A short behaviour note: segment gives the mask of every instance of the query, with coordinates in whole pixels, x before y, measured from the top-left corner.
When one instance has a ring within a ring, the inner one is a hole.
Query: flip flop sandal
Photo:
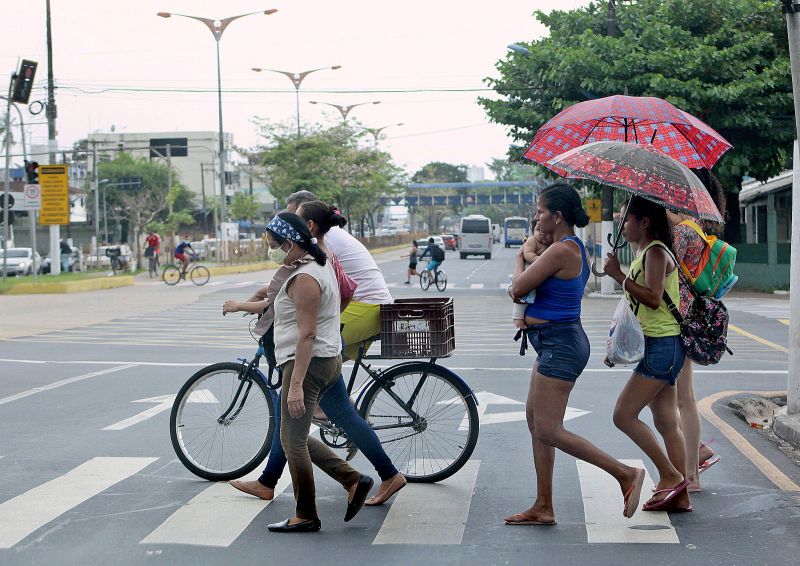
[[[720,461],[721,457],[716,455],[715,455],[701,463],[699,467],[699,474],[701,474]]]
[[[638,507],[642,488],[645,477],[645,469],[637,469],[633,484],[630,487],[624,495],[624,504],[623,515],[627,518],[631,518],[635,513]]]
[[[665,511],[669,506],[669,502],[688,488],[689,482],[685,480],[672,488],[661,489],[654,492],[654,495],[661,493],[667,493],[666,497],[652,503],[648,501],[642,508],[645,511]]]
[[[541,526],[549,526],[557,524],[556,520],[549,522],[540,521],[531,516],[524,513],[519,513],[505,518],[505,524],[511,526],[522,526],[526,525]]]

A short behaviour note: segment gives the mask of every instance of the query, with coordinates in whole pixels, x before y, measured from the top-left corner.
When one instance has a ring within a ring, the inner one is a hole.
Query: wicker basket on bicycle
[[[438,358],[450,356],[455,347],[454,317],[453,298],[419,298],[397,299],[391,304],[381,305],[381,358]]]

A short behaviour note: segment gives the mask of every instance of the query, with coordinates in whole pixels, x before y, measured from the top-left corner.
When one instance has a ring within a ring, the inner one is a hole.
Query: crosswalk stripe
[[[82,464],[68,473],[32,489],[12,499],[0,504],[0,549],[9,549],[35,531],[54,519],[119,482],[139,472],[158,458],[151,457],[97,457]]]
[[[239,492],[226,482],[218,482],[210,486],[181,507],[141,541],[140,544],[182,544],[217,547],[228,547],[233,543],[263,509],[271,503]],[[275,489],[276,498],[291,484],[290,474],[285,473],[278,482]],[[258,470],[241,479],[247,481],[256,479],[259,475]]]
[[[24,398],[41,392],[57,388],[75,382],[80,381],[94,377],[135,367],[131,364],[126,364],[85,374],[78,376],[61,380],[45,385],[21,392],[4,398],[0,398],[0,405]]]
[[[399,544],[461,545],[480,464],[480,460],[469,460],[459,472],[447,479],[435,484],[410,483],[398,494],[373,542],[374,545]]]
[[[623,503],[619,485],[613,477],[599,468],[583,461],[576,460],[582,495],[588,543],[630,543],[679,544],[680,540],[666,512],[641,511],[641,502],[633,518],[627,519],[622,515]],[[654,484],[648,473],[642,489],[642,501],[647,500]],[[644,468],[642,460],[622,460],[626,465]]]
[[[470,289],[482,289],[484,288],[484,284],[482,283],[473,283],[471,284],[470,285]]]

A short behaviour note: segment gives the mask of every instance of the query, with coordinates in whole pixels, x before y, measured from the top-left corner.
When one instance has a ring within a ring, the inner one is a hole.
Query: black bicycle
[[[382,358],[377,355],[367,355],[368,344],[381,338],[377,336],[361,344],[347,386],[348,394],[357,393],[355,404],[357,412],[371,425],[394,464],[411,482],[436,482],[451,476],[465,464],[475,448],[479,433],[479,418],[475,396],[467,384],[451,370],[437,364],[437,358],[401,362],[386,368],[374,368],[365,361]],[[258,365],[266,353],[261,345],[254,358],[214,364],[198,371],[181,388],[173,405],[170,418],[171,441],[179,459],[194,474],[207,480],[222,481],[236,479],[254,470],[268,456],[275,428],[275,405],[280,380],[265,376]],[[334,448],[346,448],[349,442],[344,431],[330,421],[316,422],[323,442]],[[359,368],[366,372],[365,381],[355,388]]]

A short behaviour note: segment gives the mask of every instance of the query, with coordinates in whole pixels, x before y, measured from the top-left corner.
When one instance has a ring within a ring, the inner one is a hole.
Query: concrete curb
[[[5,294],[10,295],[45,294],[55,294],[76,293],[115,288],[134,285],[134,276],[129,276],[101,277],[75,281],[23,283],[18,284],[10,288]]]
[[[408,244],[401,244],[393,246],[382,247],[371,249],[369,249],[370,254],[374,256],[377,255],[394,251],[410,248],[410,243]]]
[[[278,265],[273,262],[259,262],[257,263],[252,263],[221,266],[207,266],[211,275],[226,275],[251,272],[264,270],[277,269]]]
[[[776,417],[773,423],[773,430],[775,434],[790,444],[795,448],[800,448],[800,416],[796,415],[788,416],[786,415],[776,416]]]

